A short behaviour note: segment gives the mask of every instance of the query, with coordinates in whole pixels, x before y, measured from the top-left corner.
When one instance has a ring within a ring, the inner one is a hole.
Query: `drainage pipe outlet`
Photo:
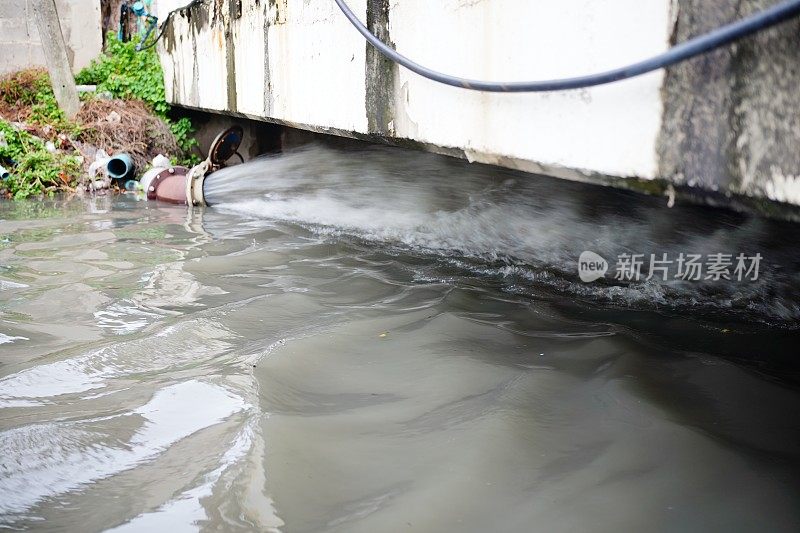
[[[121,180],[133,175],[134,169],[134,164],[129,154],[121,153],[114,156],[109,159],[106,166],[109,177],[113,180]]]

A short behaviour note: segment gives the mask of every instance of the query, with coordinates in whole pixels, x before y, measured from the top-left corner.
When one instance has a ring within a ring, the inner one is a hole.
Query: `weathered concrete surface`
[[[800,205],[800,65],[800,19],[669,70],[664,83],[664,113],[662,133],[659,139],[659,175],[677,184]],[[673,39],[679,42],[731,20],[742,17],[769,6],[773,2],[758,0],[722,0],[715,2],[680,0]],[[776,206],[763,202],[759,207],[769,211]]]
[[[17,70],[37,66],[45,67],[45,61],[34,17],[31,0],[0,0],[0,67],[0,75]],[[100,0],[55,0],[72,70],[76,73],[87,65],[102,52],[102,37],[100,7]]]
[[[188,107],[255,118],[315,131],[402,144],[522,170],[661,193],[672,190],[713,202],[733,202],[789,217],[780,203],[800,206],[800,123],[800,79],[800,22],[791,22],[740,44],[670,70],[587,90],[537,94],[486,94],[442,86],[400,68],[378,55],[347,22],[332,0],[208,0],[203,4],[177,12],[160,46],[169,101]],[[380,38],[426,66],[466,77],[499,80],[523,80],[572,76],[623,65],[663,51],[673,44],[762,8],[772,2],[756,0],[723,0],[714,3],[697,0],[619,0],[613,3],[578,0],[455,0],[429,1],[350,0],[351,7]],[[183,0],[158,0],[161,18]]]
[[[71,67],[55,1],[51,0],[32,0],[37,28],[39,33],[53,91],[59,107],[68,119],[74,119],[80,108],[80,103],[74,77],[71,71]]]

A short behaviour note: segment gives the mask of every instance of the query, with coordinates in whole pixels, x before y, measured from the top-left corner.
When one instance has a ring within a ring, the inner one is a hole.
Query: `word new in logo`
[[[592,282],[604,276],[608,269],[608,263],[603,257],[594,252],[586,250],[580,254],[578,262],[578,271],[580,279],[584,282]]]

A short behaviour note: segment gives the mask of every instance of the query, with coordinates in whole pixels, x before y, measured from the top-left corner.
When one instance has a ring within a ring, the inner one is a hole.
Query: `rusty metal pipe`
[[[148,200],[159,200],[175,204],[187,204],[186,187],[187,175],[190,169],[180,166],[176,166],[163,169],[154,173],[154,175],[143,177],[142,183]]]
[[[243,130],[240,126],[236,125],[218,134],[211,146],[208,158],[190,169],[180,166],[175,166],[151,169],[142,178],[141,182],[148,200],[159,200],[175,204],[198,206],[207,205],[203,190],[204,181],[208,174],[223,167],[225,162],[232,157],[240,145],[243,135]]]

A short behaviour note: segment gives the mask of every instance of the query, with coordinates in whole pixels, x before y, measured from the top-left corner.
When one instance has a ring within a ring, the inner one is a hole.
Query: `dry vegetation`
[[[27,69],[0,78],[0,164],[10,170],[11,178],[0,182],[0,194],[16,198],[79,189],[88,183],[87,171],[99,149],[110,155],[122,152],[129,153],[139,174],[156,155],[161,154],[186,164],[197,160],[190,152],[195,145],[191,122],[186,118],[175,120],[168,115],[170,107],[164,99],[163,80],[155,49],[137,53],[135,41],[122,43],[109,34],[106,52],[77,76],[78,83],[97,85],[97,93],[84,94],[81,110],[73,120],[68,120],[59,109],[45,69]]]
[[[79,141],[104,150],[109,154],[124,152],[130,154],[137,168],[142,168],[158,154],[175,154],[181,152],[174,136],[166,124],[150,112],[143,102],[136,100],[114,100],[92,99],[83,105],[76,118],[76,122],[82,128],[78,136]]]

